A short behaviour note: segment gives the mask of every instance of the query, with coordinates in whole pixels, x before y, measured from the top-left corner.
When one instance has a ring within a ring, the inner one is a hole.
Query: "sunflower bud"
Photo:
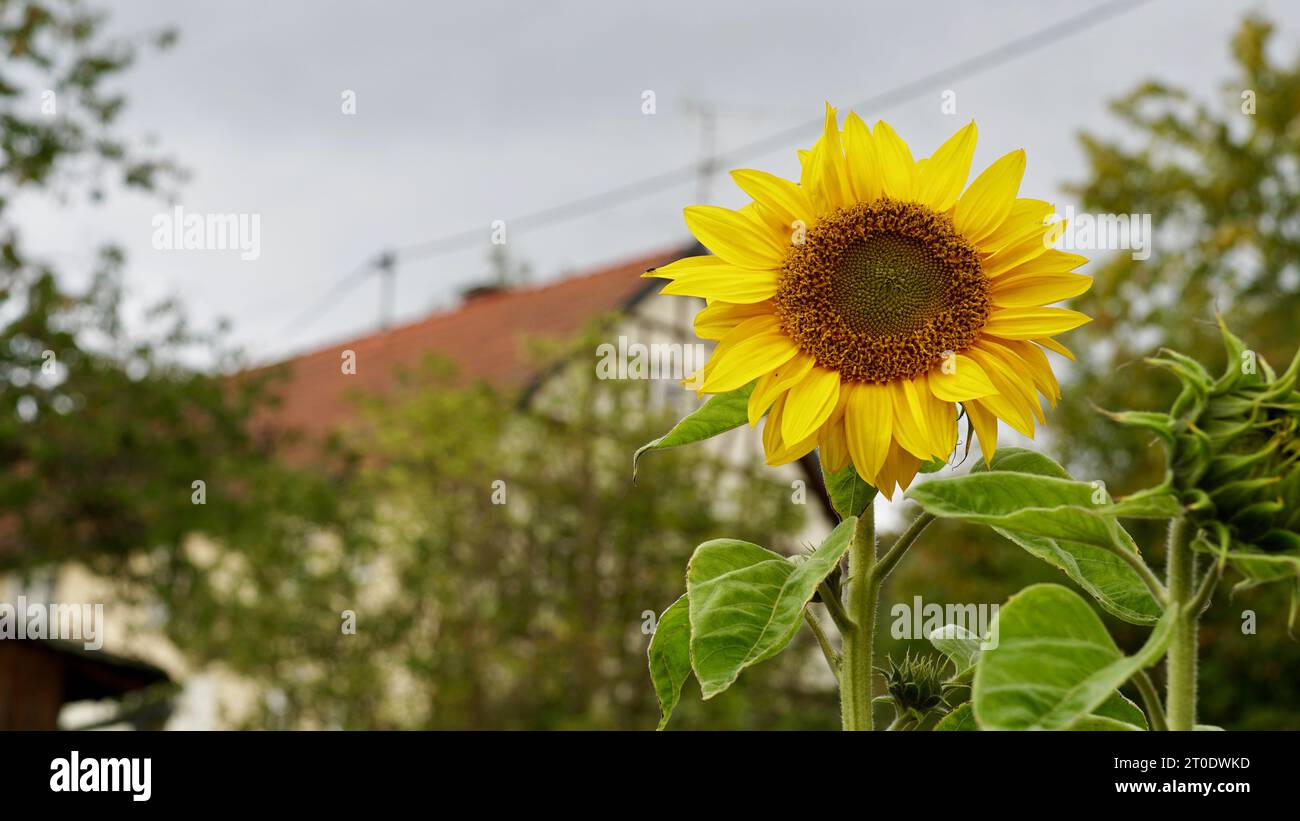
[[[886,680],[887,691],[900,715],[910,711],[921,716],[945,703],[944,698],[945,681],[944,662],[933,656],[922,656],[912,657],[909,651],[901,662],[896,663],[891,656],[887,658],[888,668],[879,670]]]
[[[1280,376],[1227,329],[1220,317],[1220,326],[1228,358],[1226,371],[1215,380],[1198,361],[1166,349],[1148,362],[1172,371],[1182,383],[1182,391],[1168,413],[1127,412],[1113,415],[1118,421],[1156,431],[1165,443],[1169,457],[1165,488],[1178,496],[1191,519],[1207,535],[1221,562],[1231,560],[1252,584],[1300,576],[1300,393],[1295,389],[1300,368],[1300,352]]]

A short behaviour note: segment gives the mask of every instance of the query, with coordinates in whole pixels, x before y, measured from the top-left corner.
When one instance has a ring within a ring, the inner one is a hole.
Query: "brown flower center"
[[[977,338],[989,315],[988,285],[976,248],[955,230],[949,218],[918,204],[881,199],[871,203],[859,203],[823,216],[807,231],[804,243],[792,245],[785,260],[775,303],[782,327],[819,365],[838,371],[845,380],[881,383],[918,376],[934,367],[947,353],[968,348]]]

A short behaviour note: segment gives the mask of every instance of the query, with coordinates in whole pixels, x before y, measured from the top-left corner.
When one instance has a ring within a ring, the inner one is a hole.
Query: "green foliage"
[[[311,551],[297,555],[265,544],[243,562],[230,562],[225,587],[202,591],[213,617],[205,627],[204,660],[220,661],[251,682],[259,695],[258,711],[243,720],[248,726],[436,729],[647,728],[676,702],[689,671],[681,622],[686,603],[655,615],[683,586],[682,568],[694,545],[725,532],[778,544],[799,525],[800,508],[789,503],[788,489],[751,466],[731,467],[701,448],[667,451],[631,486],[625,454],[665,425],[666,413],[648,411],[649,384],[599,380],[578,365],[555,374],[527,411],[511,397],[479,385],[461,385],[452,371],[432,361],[382,396],[358,394],[360,423],[346,433],[343,445],[366,457],[358,473],[338,485],[336,498],[343,506],[334,525],[320,530]],[[813,648],[805,640],[776,664],[730,689],[718,710],[702,711],[694,698],[676,707],[675,728],[823,726],[834,722],[833,694],[808,690],[800,671]],[[734,486],[735,509],[702,505],[698,487]],[[343,636],[338,614],[346,608],[357,612],[358,632]],[[248,642],[248,635],[279,635],[285,619],[293,619],[292,639]],[[655,691],[645,686],[647,652],[655,672]]]
[[[1012,597],[1001,609],[993,627],[998,644],[983,651],[976,669],[972,698],[976,720],[982,729],[1069,729],[1101,707],[1131,675],[1161,659],[1170,638],[1174,615],[1171,610],[1157,625],[1143,648],[1134,656],[1123,656],[1091,607],[1069,589],[1056,585],[1035,585]]]
[[[1243,20],[1228,45],[1235,66],[1218,89],[1179,89],[1176,77],[1145,82],[1112,105],[1122,129],[1105,124],[1106,136],[1090,131],[1081,137],[1089,169],[1072,190],[1081,208],[1096,213],[1150,213],[1158,236],[1149,260],[1134,260],[1127,251],[1096,259],[1090,269],[1096,284],[1072,306],[1096,318],[1073,333],[1069,344],[1081,355],[1069,372],[1065,395],[1086,397],[1101,408],[1153,411],[1172,407],[1180,392],[1179,381],[1155,375],[1140,362],[1163,345],[1204,363],[1219,361],[1223,343],[1210,318],[1220,311],[1230,327],[1248,329],[1255,352],[1268,361],[1286,362],[1296,348],[1295,318],[1300,312],[1300,242],[1288,228],[1300,215],[1294,170],[1300,162],[1300,53],[1275,35],[1271,22],[1252,14]],[[1283,585],[1269,585],[1219,599],[1202,620],[1203,661],[1202,704],[1205,719],[1236,728],[1300,728],[1294,670],[1300,669],[1300,645],[1287,634],[1288,592]],[[1082,402],[1063,402],[1055,409],[1053,445],[1078,476],[1108,476],[1120,492],[1159,484],[1164,479],[1165,461],[1149,430],[1118,427]],[[1133,523],[1132,532],[1140,545],[1159,544],[1165,535],[1158,526]],[[1246,607],[1259,613],[1259,634],[1243,636],[1240,619]]]
[[[687,567],[687,584],[690,618],[690,657],[705,700],[727,689],[745,668],[776,655],[788,645],[803,622],[803,612],[818,587],[846,553],[857,519],[851,517],[840,524],[819,548],[806,557],[787,558],[753,544],[730,539],[714,540],[698,546]]]
[[[927,482],[914,487],[907,496],[934,515],[987,525],[1032,555],[1061,570],[1114,615],[1133,624],[1152,624],[1158,619],[1162,609],[1133,565],[1138,553],[1135,542],[1118,522],[1119,515],[1170,515],[1180,509],[1144,496],[1135,503],[1123,500],[1115,504],[1091,485],[1070,480],[1065,470],[1045,456],[1007,447],[993,459],[993,469],[974,470],[964,476]]]
[[[659,702],[661,716],[658,729],[663,730],[680,699],[681,689],[691,673],[689,605],[687,596],[683,595],[660,616],[648,649],[650,674]]]
[[[826,473],[823,468],[823,479],[834,508],[841,519],[858,516],[862,514],[875,498],[876,490],[861,479],[854,466],[851,464],[835,473]]]
[[[699,442],[741,426],[747,422],[748,399],[755,386],[751,383],[745,387],[726,393],[712,396],[702,405],[675,424],[668,433],[649,442],[637,449],[633,456],[633,477],[636,477],[639,460],[647,453]]]

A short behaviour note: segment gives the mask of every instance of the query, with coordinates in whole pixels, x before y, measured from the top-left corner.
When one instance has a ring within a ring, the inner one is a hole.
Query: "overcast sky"
[[[689,112],[688,99],[715,107],[722,152],[819,117],[824,99],[844,107],[1075,15],[1091,4],[1000,0],[981,2],[627,2],[472,3],[140,0],[111,5],[115,30],[128,33],[172,23],[182,35],[174,50],[148,56],[120,83],[130,102],[122,124],[129,134],[158,136],[160,146],[193,173],[178,202],[187,212],[260,214],[261,258],[242,262],[237,251],[155,251],[151,220],[167,203],[128,194],[95,209],[26,202],[21,216],[30,244],[75,278],[101,241],[117,241],[128,250],[131,293],[141,301],[177,295],[200,322],[229,316],[238,342],[263,360],[366,332],[379,320],[380,291],[375,278],[366,279],[303,325],[285,328],[345,275],[384,248],[414,245],[470,229],[481,229],[481,240],[458,252],[400,265],[396,317],[405,321],[455,304],[460,289],[484,277],[492,220],[507,219],[508,249],[543,281],[685,241],[680,208],[696,200],[694,180],[530,232],[509,219],[680,167],[701,158],[701,120]],[[1114,133],[1105,102],[1153,76],[1234,106],[1219,88],[1228,71],[1227,38],[1244,12],[1259,8],[1277,21],[1287,58],[1297,49],[1300,7],[1296,2],[1157,1],[975,76],[933,85],[904,102],[860,112],[866,119],[887,118],[922,157],[969,118],[981,128],[977,167],[1014,148],[1027,148],[1030,164],[1022,192],[1059,202],[1059,183],[1079,177],[1084,167],[1074,134],[1082,128]],[[797,166],[793,151],[816,138],[810,129],[786,146],[746,159],[743,164],[791,174]],[[710,201],[731,206],[742,202],[728,179],[719,176],[711,185]],[[356,115],[341,113],[343,91],[356,92]],[[942,112],[942,93],[956,92],[956,117]],[[641,113],[646,89],[656,94],[654,115]]]

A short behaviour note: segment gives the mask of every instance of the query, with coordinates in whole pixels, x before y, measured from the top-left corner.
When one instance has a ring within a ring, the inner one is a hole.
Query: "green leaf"
[[[876,489],[861,479],[854,466],[851,464],[835,473],[826,473],[823,468],[823,478],[834,508],[841,519],[861,515],[872,502],[876,493]]]
[[[639,460],[648,452],[673,448],[707,439],[748,423],[747,409],[749,397],[754,387],[754,382],[732,392],[711,396],[703,405],[679,421],[668,433],[640,447],[633,455],[633,480],[635,481]]]
[[[1144,730],[1148,729],[1147,719],[1141,708],[1117,690],[1102,705],[1093,711],[1093,716],[1101,717],[1126,723],[1135,729]],[[1075,729],[1081,729],[1076,725]]]
[[[1171,609],[1159,622],[1137,654],[1127,657],[1117,648],[1095,611],[1079,596],[1061,585],[1043,584],[1027,587],[1001,608],[991,630],[998,644],[981,652],[973,684],[973,705],[981,729],[1068,729],[1106,703],[1113,693],[1138,670],[1152,665],[1161,658],[1170,639],[1175,611]]]
[[[931,631],[928,638],[931,644],[953,662],[956,676],[974,666],[980,654],[982,639],[974,633],[957,624],[948,624]]]
[[[1137,572],[1114,551],[1124,550],[1136,553],[1136,546],[1115,517],[1125,511],[1124,504],[1093,504],[1094,486],[1069,480],[1063,469],[1049,458],[1030,451],[1009,448],[1000,450],[993,460],[993,471],[978,467],[966,476],[930,481],[916,487],[908,494],[932,514],[990,525],[994,530],[1023,549],[1063,571],[1118,619],[1145,626],[1156,622],[1163,611]],[[1133,508],[1149,509],[1150,499],[1143,499]]]
[[[847,550],[857,521],[855,517],[846,518],[811,555],[790,559],[747,542],[728,539],[715,540],[699,545],[689,563],[687,573],[690,631],[690,659],[705,700],[729,688],[744,668],[775,655],[789,643],[803,622],[803,610],[821,581],[826,578]]]
[[[1093,714],[1080,719],[1071,729],[1076,731],[1085,730],[1147,730],[1146,719],[1139,708],[1117,691]],[[934,726],[933,731],[979,731],[970,702],[964,702],[943,718]]]
[[[983,459],[972,468],[971,473],[990,471],[1006,471],[1048,476],[1065,479],[1071,478],[1066,470],[1051,458],[1032,450],[1010,447],[1002,447],[997,450],[991,464]]]
[[[1075,731],[1139,731],[1143,729],[1130,723],[1107,717],[1096,715],[1087,715],[1080,719],[1068,729]]]
[[[1129,564],[1109,550],[1075,542],[1025,535],[1001,528],[993,528],[998,533],[1034,556],[1061,570],[1112,615],[1131,624],[1150,625],[1158,621],[1163,610],[1146,585]]]
[[[648,649],[649,667],[653,685],[660,705],[661,719],[658,725],[659,730],[663,730],[679,700],[682,687],[691,672],[690,654],[690,630],[688,598],[684,594],[672,604],[659,618]]]
[[[942,718],[934,727],[934,731],[975,731],[979,729],[976,723],[970,701],[959,705],[951,712]]]
[[[1099,491],[1090,484],[1046,476],[1006,471],[993,471],[928,481],[913,488],[907,495],[932,514],[1005,528],[1028,534],[1072,541],[1102,547],[1123,547],[1131,550],[1131,542],[1116,520],[1117,515],[1126,515],[1122,504],[1096,503],[1092,497]]]

